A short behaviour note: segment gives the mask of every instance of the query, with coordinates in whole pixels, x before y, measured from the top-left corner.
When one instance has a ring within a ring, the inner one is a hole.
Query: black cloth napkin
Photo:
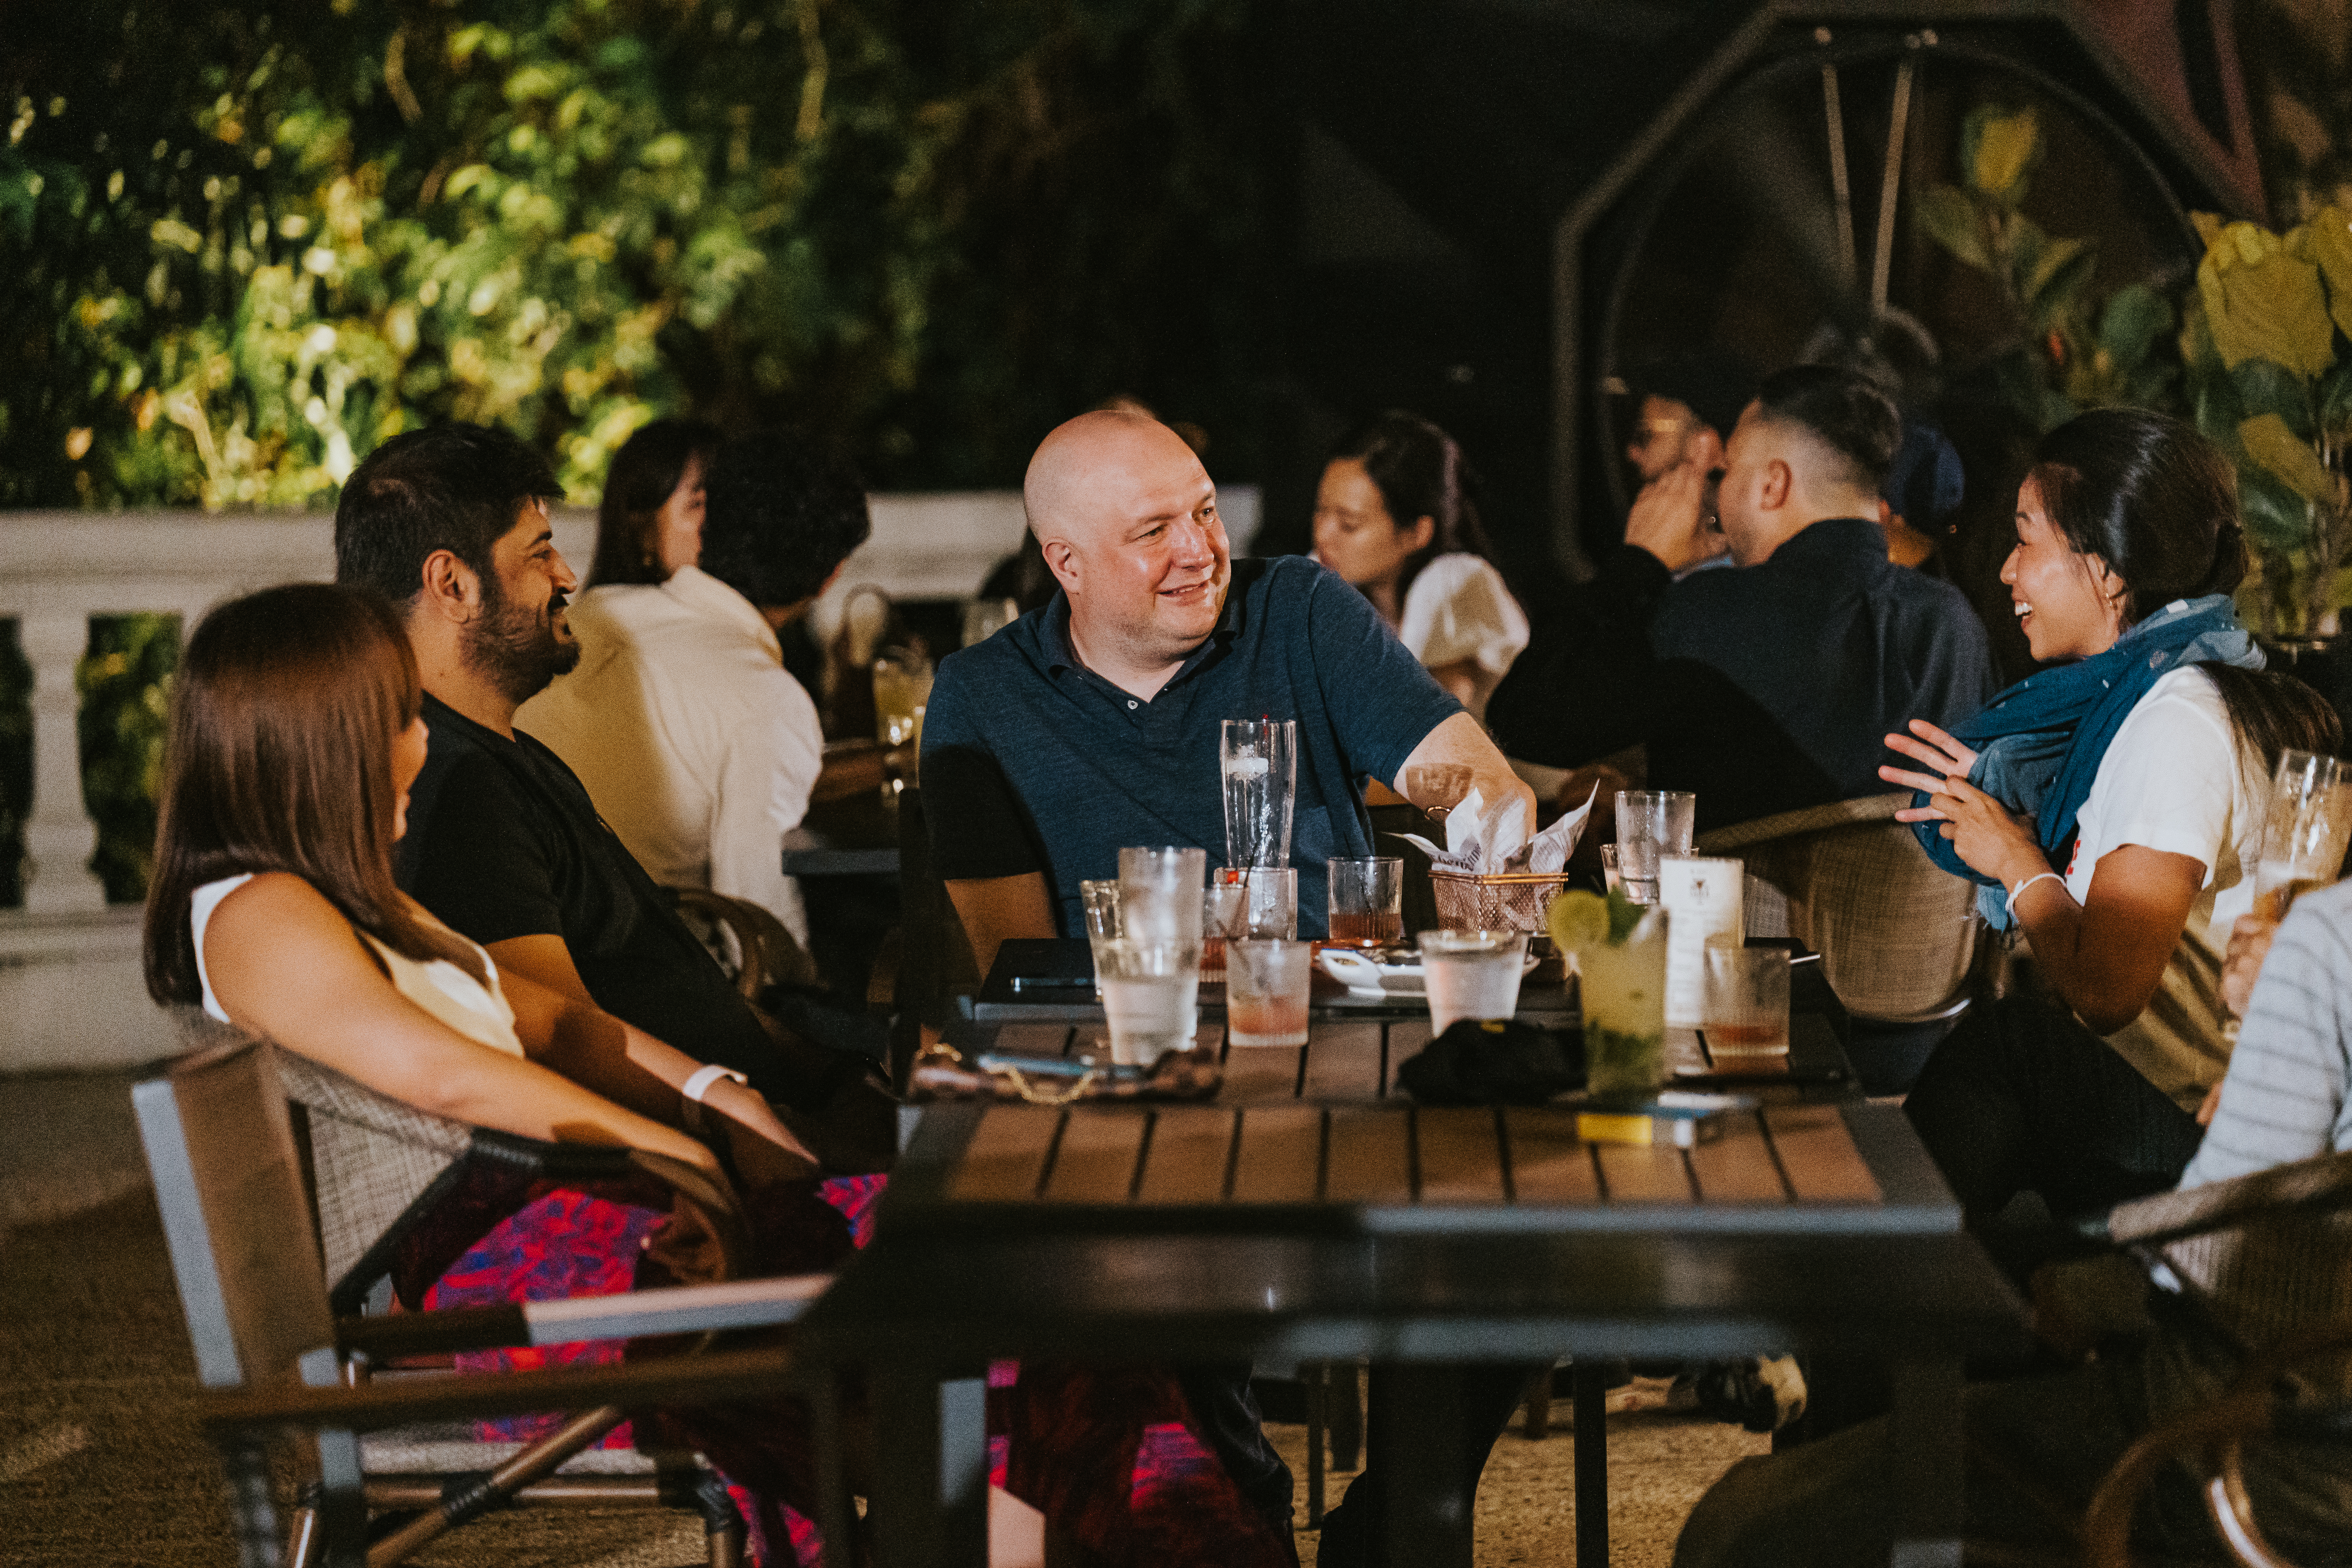
[[[1420,1103],[1435,1106],[1542,1103],[1562,1092],[1582,1087],[1585,1074],[1580,1034],[1559,1033],[1522,1021],[1457,1021],[1398,1068],[1398,1082]]]

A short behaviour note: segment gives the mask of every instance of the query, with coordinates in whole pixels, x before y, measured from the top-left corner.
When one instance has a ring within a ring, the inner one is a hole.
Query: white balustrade
[[[87,867],[97,839],[80,789],[75,675],[94,617],[159,612],[179,616],[184,635],[214,604],[275,583],[328,578],[332,573],[331,517],[323,513],[210,515],[182,511],[113,513],[24,511],[0,514],[0,620],[13,620],[33,676],[34,789],[26,826],[24,908],[0,911],[0,1070],[92,1068],[149,1061],[173,1049],[169,1029],[145,995],[141,961],[141,910],[104,904],[101,884]],[[1024,515],[1015,491],[874,496],[874,532],[814,612],[818,629],[828,632],[848,591],[870,582],[900,600],[959,598],[973,594],[991,565],[1019,546]],[[568,508],[556,516],[557,543],[578,572],[593,556],[593,513]],[[1237,488],[1222,492],[1223,508],[1238,552],[1255,531],[1257,492]]]

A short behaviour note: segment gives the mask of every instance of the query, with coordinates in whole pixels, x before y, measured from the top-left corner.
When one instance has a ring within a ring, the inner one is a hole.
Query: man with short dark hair
[[[782,837],[800,825],[823,762],[824,737],[815,702],[782,664],[778,634],[812,605],[871,529],[864,487],[848,463],[804,437],[773,431],[725,444],[708,472],[699,565],[683,566],[663,584],[599,585],[584,594],[570,617],[583,653],[580,668],[521,705],[514,721],[571,765],[621,841],[662,885],[704,887],[766,907],[805,947],[810,934],[798,888],[781,870]]]
[[[1765,379],[1727,445],[1718,496],[1719,541],[1704,525],[1706,474],[1685,463],[1645,488],[1628,520],[1626,541],[1580,592],[1575,611],[1544,624],[1489,702],[1488,721],[1507,754],[1547,766],[1577,767],[1638,743],[1647,746],[1647,787],[1696,791],[1700,831],[1878,792],[1884,735],[1916,717],[1948,726],[1979,710],[1998,687],[1985,630],[1957,588],[1890,564],[1876,493],[1902,435],[1896,408],[1868,379],[1842,368],[1798,365]],[[1673,578],[1727,542],[1736,569]]]
[[[347,482],[335,517],[338,580],[383,591],[401,612],[418,662],[430,740],[426,764],[415,785],[394,868],[401,886],[445,922],[487,947],[500,967],[594,1005],[699,1059],[742,1072],[765,1097],[813,1113],[863,1085],[861,1064],[766,1026],[671,909],[666,897],[605,825],[579,781],[554,753],[512,726],[517,707],[580,659],[564,611],[577,582],[554,545],[546,504],[562,492],[543,457],[506,433],[454,423],[394,437],[363,461]]]

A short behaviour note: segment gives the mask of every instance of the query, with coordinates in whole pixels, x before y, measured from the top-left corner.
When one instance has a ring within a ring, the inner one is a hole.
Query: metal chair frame
[[[792,1389],[796,1373],[783,1349],[717,1350],[720,1331],[789,1324],[829,1284],[829,1275],[748,1280],[731,1278],[747,1247],[732,1193],[694,1169],[645,1152],[549,1145],[441,1121],[465,1151],[407,1206],[412,1213],[436,1199],[465,1169],[534,1158],[566,1180],[629,1184],[691,1205],[719,1239],[727,1282],[616,1296],[383,1316],[355,1315],[332,1304],[275,1047],[213,1024],[210,1043],[173,1062],[167,1076],[135,1085],[132,1097],[203,1385],[199,1425],[224,1458],[244,1568],[277,1568],[286,1556],[265,1458],[270,1434],[297,1429],[315,1435],[319,1476],[291,1525],[295,1562],[386,1568],[456,1525],[509,1503],[595,1505],[644,1501],[702,1511],[714,1568],[740,1563],[743,1524],[713,1474],[697,1465],[656,1465],[651,1475],[559,1475],[560,1468],[636,1408],[736,1399]],[[524,1446],[484,1445],[488,1464],[455,1474],[369,1476],[362,1436],[406,1426],[552,1411],[579,1413],[551,1436]],[[370,1367],[467,1350],[666,1335],[700,1336],[684,1356],[641,1365],[518,1372],[492,1377],[404,1376],[371,1381]],[[340,1297],[387,1279],[394,1247],[377,1246],[338,1285]],[[371,1542],[372,1513],[415,1513]]]

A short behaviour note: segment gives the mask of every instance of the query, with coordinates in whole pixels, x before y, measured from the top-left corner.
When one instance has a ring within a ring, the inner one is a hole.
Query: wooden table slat
[[[1767,1106],[1762,1114],[1792,1191],[1799,1201],[1877,1203],[1884,1201],[1880,1187],[1857,1150],[1837,1108],[1830,1105]]]
[[[1641,1146],[1602,1143],[1594,1146],[1607,1200],[1612,1204],[1644,1204],[1690,1205],[1696,1201],[1691,1180],[1682,1150],[1670,1146]]]
[[[1034,1197],[1062,1115],[1057,1110],[1026,1105],[992,1105],[985,1110],[956,1170],[949,1195],[961,1202],[1024,1201]]]
[[[1042,1197],[1048,1201],[1122,1205],[1129,1200],[1138,1158],[1142,1149],[1148,1119],[1129,1110],[1076,1108],[1070,1110]]]
[[[1387,1068],[1385,1080],[1380,1087],[1380,1092],[1384,1095],[1394,1092],[1396,1071],[1402,1064],[1423,1050],[1433,1036],[1428,1017],[1393,1021],[1387,1028]]]
[[[1419,1200],[1423,1204],[1500,1204],[1504,1199],[1500,1150],[1494,1110],[1487,1107],[1423,1107],[1414,1111],[1420,1176]]]
[[[1723,1138],[1696,1145],[1689,1152],[1689,1165],[1703,1204],[1785,1204],[1790,1197],[1755,1114],[1742,1114],[1735,1118]]]
[[[1514,1196],[1521,1204],[1594,1204],[1600,1200],[1601,1191],[1591,1148],[1576,1136],[1576,1110],[1567,1107],[1507,1107],[1505,1113]]]
[[[1177,1105],[1157,1110],[1137,1196],[1139,1202],[1162,1205],[1216,1204],[1223,1200],[1236,1121],[1233,1110],[1213,1106]]]
[[[1331,1203],[1400,1206],[1412,1204],[1413,1196],[1409,1118],[1395,1110],[1367,1106],[1334,1108],[1330,1113],[1324,1197]]]
[[[1300,1047],[1241,1047],[1226,1050],[1223,1082],[1218,1099],[1228,1105],[1269,1101],[1295,1103],[1302,1052]]]
[[[1379,1099],[1382,1090],[1382,1026],[1377,1021],[1347,1021],[1324,1024],[1313,1029],[1307,1054],[1304,1097],[1311,1100],[1367,1101]]]
[[[1231,1199],[1236,1203],[1311,1203],[1317,1200],[1323,1157],[1321,1108],[1295,1102],[1252,1105],[1243,1110]]]

